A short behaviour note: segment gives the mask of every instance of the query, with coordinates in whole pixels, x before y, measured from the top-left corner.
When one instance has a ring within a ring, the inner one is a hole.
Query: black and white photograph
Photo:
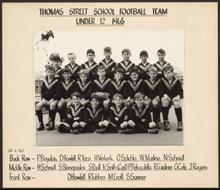
[[[45,2],[11,2],[2,4],[2,23],[3,27],[2,44],[2,103],[3,124],[2,129],[2,182],[4,188],[20,188],[24,187],[47,188],[177,188],[219,187],[218,149],[219,132],[218,111],[218,70],[218,2],[164,2],[160,1],[130,2],[104,2],[99,1],[89,2],[80,1],[54,2],[49,0]]]
[[[36,146],[43,146],[164,146],[182,146],[184,137],[184,36],[184,30],[148,30],[138,31],[134,30],[76,31],[58,31],[57,30],[34,31],[34,47],[35,105],[35,124]]]

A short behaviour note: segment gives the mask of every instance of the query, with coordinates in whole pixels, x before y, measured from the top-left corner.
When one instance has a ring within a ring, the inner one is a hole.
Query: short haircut
[[[80,75],[84,75],[88,76],[89,75],[87,69],[80,69],[79,73],[79,77]]]
[[[145,56],[149,57],[148,56],[148,52],[144,50],[140,52],[140,57]]]
[[[91,97],[90,95],[90,100],[95,99],[99,101],[100,102],[101,101],[101,97],[96,93],[92,93]]]
[[[160,49],[156,52],[159,53],[166,55],[164,54],[166,54],[164,49]]]
[[[122,51],[122,55],[125,53],[127,53],[131,55],[131,51],[128,49],[123,49]]]
[[[148,68],[149,73],[150,72],[157,72],[158,71],[156,67],[152,65]]]
[[[111,47],[105,47],[104,50],[104,52],[111,52],[111,50],[112,52]]]
[[[101,63],[100,65],[99,63],[97,71],[100,70],[106,70],[105,65],[104,67]]]
[[[67,54],[69,55],[67,56],[74,55],[76,58],[76,54],[72,52],[71,52]]]
[[[170,64],[166,65],[163,69],[163,72],[169,71],[174,72],[174,69],[172,65]]]
[[[76,92],[76,91],[72,93],[71,96],[71,97],[75,97],[73,96],[81,98],[82,97],[80,92]]]
[[[47,64],[46,66],[45,64],[46,71],[49,70],[53,72],[55,72],[55,70],[54,66],[53,66],[49,64]]]
[[[113,100],[117,98],[118,97],[122,99],[123,99],[123,97],[120,93],[116,93],[115,95],[114,93]]]
[[[62,74],[67,73],[71,73],[70,69],[66,67],[67,68],[62,69],[61,72]]]
[[[130,76],[132,73],[135,73],[139,75],[140,73],[140,71],[136,66],[132,68],[130,72]]]
[[[50,53],[49,60],[52,61],[58,62],[62,62],[65,60],[58,54],[60,53],[52,53],[51,55]]]
[[[88,49],[87,51],[87,55],[90,54],[90,53],[95,55],[95,51],[92,49]]]
[[[140,92],[138,92],[134,95],[134,99],[143,98],[146,96],[142,93]]]
[[[122,68],[118,67],[117,66],[114,72],[114,74],[115,74],[119,72],[119,73],[124,74],[124,70]]]

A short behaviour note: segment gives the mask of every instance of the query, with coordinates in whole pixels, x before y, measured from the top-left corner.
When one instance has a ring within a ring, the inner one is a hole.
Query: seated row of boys
[[[61,71],[63,80],[59,81],[55,76],[55,67],[50,65],[46,65],[46,80],[43,82],[41,95],[42,99],[36,106],[36,112],[40,125],[38,130],[44,130],[42,111],[42,107],[46,106],[49,107],[49,120],[46,125],[48,130],[54,129],[54,123],[57,107],[61,120],[59,127],[59,132],[67,132],[76,133],[96,130],[97,132],[104,133],[110,131],[118,131],[121,133],[131,133],[141,131],[143,132],[158,133],[160,115],[160,111],[162,111],[164,122],[164,130],[170,130],[168,118],[169,110],[173,103],[178,122],[177,130],[182,131],[182,112],[180,99],[184,96],[180,81],[174,77],[173,68],[169,63],[163,69],[164,78],[158,77],[158,70],[154,65],[148,68],[148,76],[145,81],[139,77],[140,73],[139,68],[133,66],[128,75],[128,80],[124,79],[125,72],[119,65],[114,71],[114,80],[108,79],[105,66],[99,64],[97,71],[98,78],[90,80],[88,70],[82,67],[79,72],[79,80],[72,79],[71,70],[66,67]],[[100,112],[104,114],[99,113],[99,107],[103,107]],[[150,116],[151,111],[153,114],[153,120]]]

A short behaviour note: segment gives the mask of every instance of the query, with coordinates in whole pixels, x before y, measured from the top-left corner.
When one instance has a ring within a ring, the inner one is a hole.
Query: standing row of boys
[[[137,132],[154,133],[159,133],[160,113],[162,112],[165,130],[170,130],[168,117],[170,108],[173,104],[177,120],[177,130],[181,132],[183,128],[182,121],[181,99],[183,98],[183,91],[181,83],[178,79],[174,77],[174,71],[172,65],[164,61],[165,53],[164,49],[159,49],[157,53],[159,61],[152,65],[147,62],[148,56],[147,51],[141,51],[140,54],[141,63],[137,66],[129,60],[131,53],[129,49],[123,49],[122,52],[123,61],[119,63],[114,62],[111,58],[112,51],[110,47],[105,47],[104,52],[105,58],[98,64],[94,61],[95,53],[92,49],[87,50],[88,61],[80,66],[75,62],[76,58],[74,53],[68,53],[69,63],[62,70],[61,66],[63,59],[56,53],[50,55],[51,64],[46,64],[46,77],[42,85],[41,96],[41,101],[36,104],[36,113],[39,123],[37,130],[44,130],[46,126],[49,131],[55,129],[54,124],[57,111],[60,116],[60,122],[57,123],[59,132],[63,132],[77,134],[83,132],[91,132],[95,131],[99,133],[116,132],[129,134]],[[44,126],[42,110],[43,106],[49,108],[49,121]]]

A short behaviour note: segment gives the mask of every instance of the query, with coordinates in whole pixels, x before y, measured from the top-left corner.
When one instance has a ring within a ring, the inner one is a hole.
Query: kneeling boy
[[[144,94],[139,92],[135,94],[134,98],[135,104],[132,108],[134,112],[135,118],[135,123],[137,127],[137,131],[139,132],[152,133],[157,134],[159,130],[158,129],[155,122],[150,122],[152,121],[151,118],[149,106],[144,104]]]
[[[68,108],[66,117],[64,121],[59,123],[58,125],[59,125],[58,131],[61,132],[69,132],[75,134],[76,134],[87,131],[86,130],[86,125],[84,117],[85,115],[85,111],[84,107],[80,104],[81,98],[81,94],[77,92],[73,92],[72,95],[72,103]]]
[[[121,133],[127,134],[134,133],[135,131],[135,125],[134,121],[130,119],[131,117],[131,112],[129,112],[129,110],[123,103],[123,98],[121,94],[116,93],[113,97],[113,104],[110,108],[109,118],[110,120],[109,126],[110,125],[115,128],[118,128],[118,132]]]
[[[100,97],[97,93],[93,93],[91,96],[90,105],[86,108],[85,115],[85,120],[87,127],[88,128],[90,132],[96,131],[98,133],[105,133],[108,125],[107,119],[106,121],[105,117],[106,119],[106,114],[104,109],[102,105],[102,97]]]

